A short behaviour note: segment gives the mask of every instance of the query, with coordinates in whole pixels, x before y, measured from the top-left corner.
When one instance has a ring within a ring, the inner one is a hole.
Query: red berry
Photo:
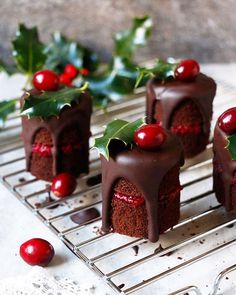
[[[36,72],[33,76],[32,82],[35,88],[39,90],[48,91],[54,91],[58,89],[59,85],[59,79],[58,75],[54,72],[50,70],[43,70]]]
[[[134,133],[134,140],[137,145],[141,148],[147,150],[152,150],[158,148],[164,142],[166,138],[166,134],[164,129],[158,124],[149,124],[141,127]]]
[[[200,71],[200,67],[197,61],[190,59],[185,59],[187,60],[182,60],[178,65],[175,70],[175,76],[177,79],[186,81],[194,79],[199,73]]]
[[[236,133],[236,107],[226,110],[218,119],[218,124],[221,129],[222,130],[227,134],[229,135],[235,133]]]
[[[62,173],[60,174],[59,174],[55,177],[54,178],[51,186],[51,190],[56,197],[61,198],[71,195],[75,189],[77,184],[76,182],[76,178],[72,175],[68,173]]]
[[[49,264],[52,259],[54,255],[54,249],[52,245],[47,241],[43,239],[38,238],[34,238],[27,241],[20,246],[20,255],[25,262],[31,265],[46,266]]]
[[[83,76],[88,76],[89,74],[89,70],[85,68],[81,68],[83,69],[80,69],[80,74]]]
[[[62,84],[70,87],[71,85],[72,87],[72,79],[68,74],[64,73],[62,73],[59,77],[60,84]]]
[[[77,76],[78,72],[78,71],[74,65],[72,64],[67,64],[64,70],[64,73],[68,76],[73,79],[74,78]]]

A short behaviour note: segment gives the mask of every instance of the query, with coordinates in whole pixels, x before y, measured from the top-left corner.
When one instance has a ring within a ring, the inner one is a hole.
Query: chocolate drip
[[[161,110],[163,127],[170,129],[172,116],[177,106],[178,106],[186,100],[191,99],[195,103],[199,110],[202,115],[203,121],[203,130],[205,134],[209,134],[210,128],[210,123],[212,116],[212,105],[216,90],[216,85],[213,79],[201,73],[191,82],[185,82],[177,80],[173,80],[162,83],[159,81],[154,79],[150,80],[147,84],[147,94],[146,107],[147,123],[154,123],[155,121],[154,114],[156,102],[160,100],[161,106]]]
[[[60,137],[63,131],[69,126],[78,126],[80,132],[80,136],[82,140],[80,143],[82,148],[81,148],[83,155],[82,155],[85,159],[88,158],[88,140],[90,136],[90,117],[92,109],[92,105],[91,98],[87,93],[82,93],[84,94],[79,95],[76,101],[72,103],[72,107],[65,107],[60,113],[59,117],[52,116],[44,120],[37,117],[29,119],[25,116],[22,117],[22,129],[23,127],[22,137],[24,142],[26,158],[26,170],[30,172],[30,165],[32,154],[32,146],[34,142],[35,136],[38,131],[43,128],[47,129],[50,134],[52,138],[53,146],[52,150],[53,164],[52,171],[53,169],[53,175],[57,175],[60,171],[59,162],[59,145]],[[40,95],[40,92],[34,89],[29,92],[34,95]],[[21,99],[21,105],[23,105],[25,97],[26,98],[28,97],[25,93]]]
[[[224,196],[219,196],[224,198],[224,205],[227,211],[233,210],[232,209],[233,205],[232,204],[231,189],[233,176],[235,171],[236,171],[236,161],[232,160],[231,156],[229,152],[226,148],[228,144],[227,136],[219,127],[217,123],[214,132],[213,147],[214,157],[221,166],[222,170],[221,175],[222,179],[223,191]],[[215,185],[215,179],[214,182],[213,189],[217,192]],[[213,168],[216,169],[216,167]]]
[[[142,193],[145,199],[148,219],[148,237],[150,241],[155,242],[157,241],[159,236],[158,207],[158,201],[159,187],[166,173],[176,165],[183,165],[183,153],[182,148],[177,137],[170,134],[168,131],[167,141],[156,151],[144,151],[135,146],[134,146],[132,150],[121,150],[111,155],[108,162],[103,156],[101,156],[102,168],[102,196],[103,200],[102,215],[102,231],[109,232],[111,225],[111,218],[110,214],[112,193],[115,184],[118,179],[122,178],[126,179],[136,186],[138,190]]]

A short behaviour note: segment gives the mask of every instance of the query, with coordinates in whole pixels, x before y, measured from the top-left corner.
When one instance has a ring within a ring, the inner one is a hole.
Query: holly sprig
[[[95,139],[94,149],[95,148],[97,148],[100,154],[103,155],[108,161],[110,154],[110,147],[111,143],[115,140],[117,140],[122,143],[126,146],[129,144],[132,144],[135,131],[144,124],[144,118],[142,118],[135,121],[130,123],[130,122],[123,120],[117,119],[111,122],[107,125],[105,130],[103,136]]]
[[[134,61],[134,55],[136,50],[146,44],[152,29],[152,22],[150,16],[145,16],[138,18],[134,18],[130,29],[117,33],[114,38],[115,42],[112,59],[110,63],[104,71],[90,75],[86,79],[89,83],[90,90],[95,100],[95,104],[99,106],[106,107],[110,101],[114,102],[120,100],[125,95],[133,93],[138,75],[137,65]],[[142,80],[141,84],[145,84],[145,80]]]
[[[179,63],[174,60],[170,59],[166,61],[165,60],[157,59],[153,67],[151,68],[138,67],[138,71],[139,73],[136,82],[135,87],[138,87],[143,81],[144,80],[154,77],[159,80],[164,81],[175,77],[174,72],[175,74],[175,70]]]
[[[37,96],[31,94],[30,92],[26,93],[27,97],[25,98],[21,113],[22,116],[27,116],[28,118],[39,117],[45,119],[51,116],[59,116],[62,109],[66,106],[71,106],[72,101],[79,97],[80,94],[85,92],[88,87],[88,83],[86,83],[80,88],[63,88],[57,91],[44,91],[41,95]]]
[[[37,27],[28,28],[23,24],[19,24],[16,36],[12,43],[13,47],[13,56],[16,64],[10,68],[0,61],[0,71],[5,71],[9,74],[20,72],[28,77],[25,87],[26,89],[31,87],[32,75],[37,71],[46,68],[53,70],[60,74],[68,63],[73,64],[78,70],[83,69],[88,70],[89,75],[77,77],[74,81],[74,86],[79,87],[88,81],[90,85],[90,91],[93,97],[94,104],[105,109],[110,101],[116,101],[120,99],[125,95],[133,92],[136,80],[138,76],[137,64],[134,61],[134,55],[137,49],[145,45],[151,33],[152,25],[151,17],[145,16],[138,18],[134,18],[130,29],[115,34],[114,39],[114,46],[112,58],[108,64],[102,64],[97,54],[79,43],[64,36],[59,32],[53,33],[51,41],[47,44],[42,43],[40,39]],[[10,105],[5,102],[9,109],[8,113],[11,113],[13,101]],[[4,121],[7,117],[0,112],[0,120]],[[145,83],[144,79],[141,83]]]
[[[76,68],[80,69],[81,68],[85,68],[92,72],[97,70],[100,63],[100,61],[97,54],[89,49],[83,46],[79,43],[73,40],[71,40],[66,37],[59,32],[52,33],[52,41],[45,48],[44,52],[47,57],[45,64],[45,68],[51,69],[57,72],[57,73],[61,73],[67,64],[73,64]]]

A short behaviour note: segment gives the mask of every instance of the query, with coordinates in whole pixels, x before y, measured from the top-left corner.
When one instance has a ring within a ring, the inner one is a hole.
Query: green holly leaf
[[[138,87],[143,81],[144,80],[154,77],[155,77],[160,80],[164,81],[170,78],[174,78],[174,73],[175,69],[178,64],[178,63],[175,62],[171,60],[172,61],[166,61],[158,59],[155,64],[154,67],[150,68],[139,67],[138,69],[139,73],[139,75],[138,75],[135,87]]]
[[[229,136],[228,137],[228,143],[227,147],[226,147],[231,155],[232,160],[236,160],[236,134],[234,134]]]
[[[151,33],[152,25],[152,21],[150,17],[149,16],[145,16],[140,18],[135,18],[134,17],[132,26],[130,29],[120,32],[115,35],[115,44],[114,55],[117,56],[128,59],[128,60],[132,60],[136,49],[145,45],[147,40]]]
[[[5,100],[0,102],[0,127],[1,129],[4,125],[5,120],[6,120],[8,115],[15,111],[16,107],[17,98],[13,100]]]
[[[17,32],[15,40],[12,42],[13,46],[13,55],[15,59],[18,69],[22,72],[30,76],[35,72],[41,69],[44,65],[46,59],[46,55],[43,51],[45,46],[40,42],[37,29],[36,27],[28,28],[23,24],[20,24]]]
[[[36,96],[29,94],[27,98],[26,98],[23,106],[21,112],[21,116],[26,115],[30,118],[35,117],[41,117],[43,120],[51,116],[58,116],[61,110],[66,106],[71,106],[72,101],[73,101],[82,93],[88,88],[88,84],[86,83],[80,88],[64,88],[58,91],[46,91],[41,94],[42,95]]]
[[[74,41],[70,40],[64,36],[59,32],[55,32],[52,36],[52,42],[45,48],[45,52],[47,56],[46,65],[47,68],[54,70],[59,73],[63,71],[65,66],[68,64],[72,64],[78,68],[85,68],[91,71],[95,71],[99,64],[99,62],[97,54],[86,48]]]
[[[86,81],[88,81],[90,90],[93,96],[98,103],[102,102],[105,107],[110,100],[114,102],[120,100],[125,95],[129,94],[133,92],[138,73],[135,65],[134,65],[127,60],[116,57],[113,62],[109,70],[100,75],[86,77]]]
[[[113,54],[113,58],[110,64],[105,71],[96,75],[91,75],[85,78],[89,83],[89,87],[96,104],[105,108],[110,101],[115,102],[121,99],[126,95],[133,93],[138,75],[137,64],[132,60],[136,49],[146,44],[147,40],[151,33],[152,23],[151,19],[147,16],[140,18],[135,18],[131,28],[115,35],[115,46]],[[146,81],[144,78],[141,82],[143,86]]]
[[[83,68],[87,69],[91,72],[95,72],[98,68],[100,64],[100,60],[97,54],[91,50],[85,47],[83,47],[84,52],[83,53]]]
[[[133,137],[134,133],[138,128],[144,124],[144,119],[142,118],[131,123],[127,122],[128,121],[118,119],[113,121],[107,125],[107,126],[102,137],[98,138],[95,139],[95,142],[94,147],[98,149],[99,153],[103,155],[108,161],[109,158],[109,149],[110,143],[114,140],[118,140],[125,144],[123,145],[131,144],[133,141]]]

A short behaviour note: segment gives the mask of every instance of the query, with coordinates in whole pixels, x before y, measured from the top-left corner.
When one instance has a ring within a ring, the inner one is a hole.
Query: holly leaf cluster
[[[109,101],[116,101],[121,99],[124,95],[131,94],[134,90],[136,81],[139,73],[137,69],[137,65],[133,60],[136,49],[145,45],[149,36],[151,35],[152,23],[150,17],[146,16],[141,18],[135,18],[130,29],[116,34],[115,37],[115,46],[113,52],[113,57],[108,67],[103,72],[96,75],[91,75],[86,78],[89,83],[90,90],[95,100],[96,104],[101,106],[106,107]],[[141,84],[146,82],[143,78]]]
[[[137,78],[135,87],[137,87],[141,84],[142,84],[144,80],[154,77],[159,80],[164,81],[171,78],[174,78],[174,73],[176,68],[178,64],[173,60],[167,61],[159,59],[157,59],[153,67],[152,68],[148,68],[140,67],[138,69],[139,73]]]
[[[63,72],[64,67],[68,64],[72,64],[78,69],[82,68],[86,68],[90,71],[96,71],[99,65],[99,60],[98,55],[87,48],[82,46],[81,44],[75,41],[70,40],[59,32],[55,32],[52,36],[52,40],[50,44],[46,47],[44,51],[47,57],[45,65],[46,68],[51,69],[59,73]]]
[[[115,42],[114,54],[115,56],[119,56],[125,58],[129,60],[133,60],[133,57],[135,52],[137,48],[143,47],[146,43],[151,33],[152,26],[152,22],[150,17],[146,16],[142,17],[137,17],[133,19],[133,22],[131,28],[117,33],[114,38]]]
[[[21,111],[21,116],[28,116],[28,118],[39,117],[45,119],[51,116],[58,116],[61,110],[66,106],[71,106],[72,101],[79,97],[80,94],[84,92],[87,89],[88,85],[87,83],[80,88],[63,88],[58,91],[44,91],[41,95],[37,96],[28,93],[28,97],[24,99],[24,104]]]
[[[114,47],[112,60],[106,65],[103,71],[104,65],[100,68],[101,64],[97,54],[79,43],[68,39],[59,32],[53,33],[51,42],[47,45],[43,44],[40,40],[37,27],[28,28],[23,24],[19,24],[16,36],[12,43],[13,47],[13,54],[16,66],[18,70],[28,76],[28,84],[31,80],[32,76],[35,72],[44,68],[52,69],[58,73],[62,73],[66,64],[72,64],[79,69],[84,68],[89,70],[89,75],[80,77],[75,82],[75,86],[80,86],[87,82],[90,84],[90,91],[93,96],[95,105],[105,108],[110,101],[116,101],[120,99],[125,95],[132,93],[138,76],[137,66],[133,59],[136,49],[145,45],[151,33],[152,23],[150,17],[146,16],[141,18],[134,18],[131,28],[127,30],[117,33],[114,37]],[[57,115],[59,110],[67,103],[72,101],[73,94],[67,88],[63,94],[67,95],[64,101],[61,96],[57,104],[55,101],[55,94],[58,100],[58,93],[46,93],[39,98],[30,96],[30,100],[27,99],[21,113],[30,117],[39,114],[41,117],[44,109],[45,117],[49,115]],[[9,102],[5,101],[1,104],[3,111],[0,111],[0,122],[6,120],[6,115],[14,111],[14,101]],[[10,69],[0,60],[0,71],[6,71],[11,74],[16,70],[15,66]],[[46,96],[50,94],[50,98]]]
[[[98,149],[99,153],[104,156],[108,161],[110,153],[110,152],[109,148],[112,141],[117,140],[121,142],[126,146],[132,143],[133,141],[133,137],[136,130],[144,124],[144,119],[142,118],[130,123],[124,120],[122,120],[118,119],[111,122],[107,125],[105,130],[103,136],[95,139],[95,142],[94,147]]]

